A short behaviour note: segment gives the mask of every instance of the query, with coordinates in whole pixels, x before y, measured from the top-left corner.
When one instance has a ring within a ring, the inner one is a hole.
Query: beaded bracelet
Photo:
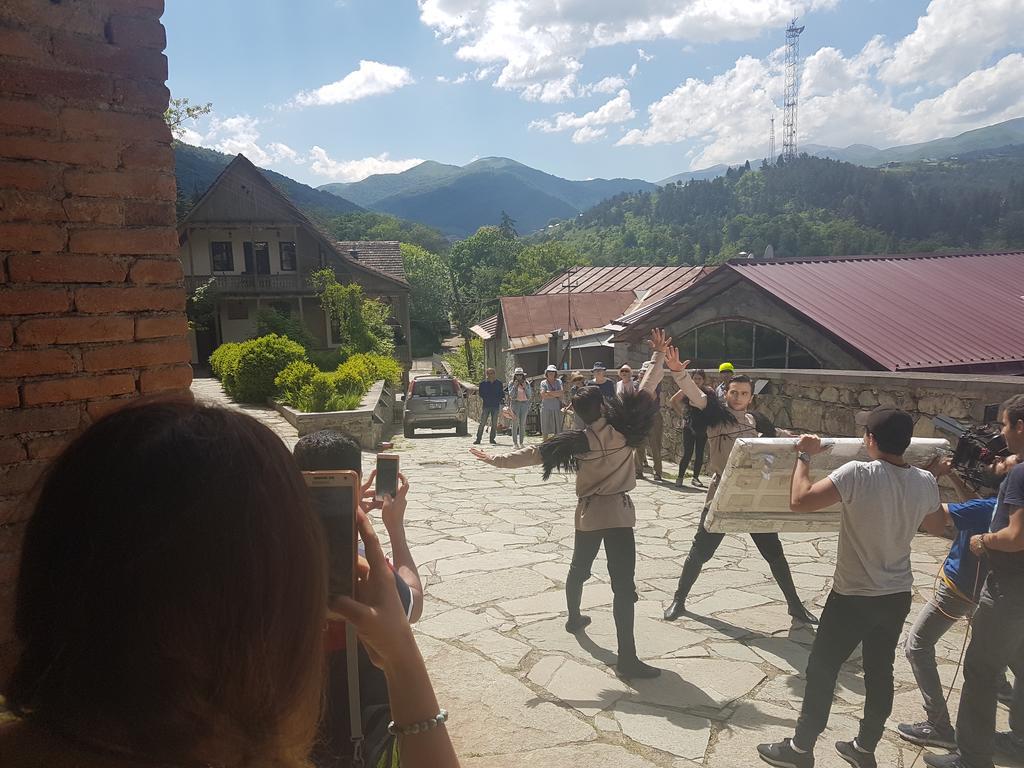
[[[437,715],[429,719],[406,726],[399,726],[393,721],[390,722],[387,729],[389,734],[393,735],[404,736],[413,735],[428,731],[438,727],[444,725],[448,719],[448,711],[442,708]]]

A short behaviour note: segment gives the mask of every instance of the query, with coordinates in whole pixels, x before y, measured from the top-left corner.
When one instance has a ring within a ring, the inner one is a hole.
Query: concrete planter
[[[359,408],[352,410],[315,413],[308,413],[297,410],[276,400],[270,400],[271,406],[293,425],[301,436],[323,429],[333,429],[345,433],[358,440],[363,450],[375,450],[382,437],[385,427],[393,424],[394,394],[389,384],[382,379],[372,385],[362,400]]]

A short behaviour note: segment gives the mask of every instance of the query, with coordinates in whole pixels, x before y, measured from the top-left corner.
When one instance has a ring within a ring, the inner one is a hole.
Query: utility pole
[[[461,299],[458,283],[453,269],[449,265],[449,273],[452,287],[454,306],[457,313],[457,321],[459,326],[459,330],[464,340],[464,351],[466,359],[468,376],[472,379],[474,372],[474,366],[473,355],[471,345],[471,338],[468,323],[465,317],[466,308]]]
[[[797,120],[799,81],[799,37],[806,27],[796,25],[795,17],[786,31],[784,107],[783,157],[787,162],[796,158],[797,154]]]
[[[572,369],[571,349],[573,325],[572,301],[573,278],[578,268],[577,266],[571,266],[567,271],[566,276],[566,280],[563,284],[567,291],[567,308],[568,312],[567,319],[568,332],[567,339],[567,348],[566,348],[568,368]]]

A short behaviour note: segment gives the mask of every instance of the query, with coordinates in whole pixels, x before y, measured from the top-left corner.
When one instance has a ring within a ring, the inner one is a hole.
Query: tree
[[[512,219],[506,211],[502,210],[501,215],[501,221],[498,229],[502,236],[508,239],[514,239],[519,237],[518,233],[515,228],[516,221]]]
[[[183,137],[186,129],[184,123],[188,121],[192,121],[210,113],[212,109],[212,102],[201,105],[192,105],[188,97],[182,98],[172,98],[164,114],[165,121],[171,130],[172,134],[177,141]]]
[[[338,330],[339,341],[345,355],[370,352],[390,356],[395,354],[394,332],[389,322],[390,308],[380,302],[366,298],[359,284],[341,284],[331,268],[325,268],[310,274],[310,280],[321,302],[321,306]]]
[[[528,245],[518,256],[515,267],[505,275],[500,287],[500,295],[505,296],[525,295],[534,293],[539,287],[555,276],[574,266],[584,266],[589,264],[588,260],[582,255],[575,245],[557,242]]]
[[[410,317],[413,333],[414,356],[430,355],[441,347],[439,333],[448,325],[452,306],[452,284],[448,266],[442,257],[416,245],[401,243],[401,249],[406,275],[411,287],[410,307]]]

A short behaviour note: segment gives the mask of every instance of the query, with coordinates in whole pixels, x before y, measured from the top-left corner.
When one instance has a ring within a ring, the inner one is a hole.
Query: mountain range
[[[359,182],[326,184],[317,189],[336,194],[367,208],[432,226],[451,236],[460,237],[471,234],[484,224],[498,224],[504,210],[515,222],[520,232],[529,233],[543,228],[550,220],[570,218],[606,199],[621,193],[655,189],[655,184],[637,179],[593,179],[578,181],[564,179],[532,168],[508,158],[488,157],[460,166],[425,161],[401,173],[373,175]]]

